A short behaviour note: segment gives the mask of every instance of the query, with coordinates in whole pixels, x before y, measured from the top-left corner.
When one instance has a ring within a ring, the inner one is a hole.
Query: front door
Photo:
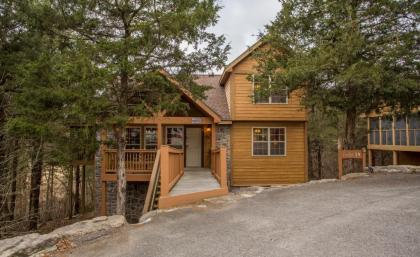
[[[185,151],[186,155],[186,166],[189,167],[201,167],[202,159],[201,161],[202,155],[202,133],[201,128],[186,128],[186,147]]]

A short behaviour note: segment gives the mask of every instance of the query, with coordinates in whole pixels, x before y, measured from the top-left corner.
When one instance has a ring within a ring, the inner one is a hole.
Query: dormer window
[[[288,92],[287,88],[283,89],[277,88],[272,88],[271,78],[269,75],[269,81],[268,85],[263,85],[262,83],[258,83],[258,82],[253,74],[252,76],[253,96],[253,100],[255,104],[287,104],[288,102]]]

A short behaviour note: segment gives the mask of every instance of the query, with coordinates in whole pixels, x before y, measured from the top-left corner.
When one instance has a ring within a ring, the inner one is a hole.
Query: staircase
[[[161,192],[160,170],[160,152],[158,149],[156,156],[153,167],[149,184],[148,190],[146,196],[144,205],[143,210],[143,214],[144,214],[153,210],[158,209],[158,203]]]

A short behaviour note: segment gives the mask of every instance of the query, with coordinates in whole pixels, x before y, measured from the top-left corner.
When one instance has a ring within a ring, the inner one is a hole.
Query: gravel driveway
[[[420,256],[420,174],[382,174],[345,181],[311,184],[296,187],[269,189],[255,196],[235,201],[227,205],[204,208],[183,209],[158,215],[147,225],[132,225],[108,237],[72,250],[72,256],[158,256],[167,257],[190,256],[194,257],[215,256],[240,257],[251,256],[406,256]]]

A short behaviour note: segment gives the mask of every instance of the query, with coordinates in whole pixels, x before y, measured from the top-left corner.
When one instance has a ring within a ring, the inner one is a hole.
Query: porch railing
[[[156,150],[131,149],[125,149],[125,167],[127,174],[151,174],[156,156]],[[104,150],[104,155],[105,161],[104,159],[105,168],[104,170],[106,174],[115,174],[117,169],[117,154],[116,150],[112,149]]]
[[[184,173],[184,154],[183,150],[176,149],[167,145],[163,145],[160,149],[161,160],[160,164],[161,170],[161,196],[165,196],[169,194],[170,190],[175,186]]]
[[[219,183],[222,188],[227,188],[227,151],[225,147],[220,147],[222,148],[212,150],[211,155],[211,171],[213,175]]]

